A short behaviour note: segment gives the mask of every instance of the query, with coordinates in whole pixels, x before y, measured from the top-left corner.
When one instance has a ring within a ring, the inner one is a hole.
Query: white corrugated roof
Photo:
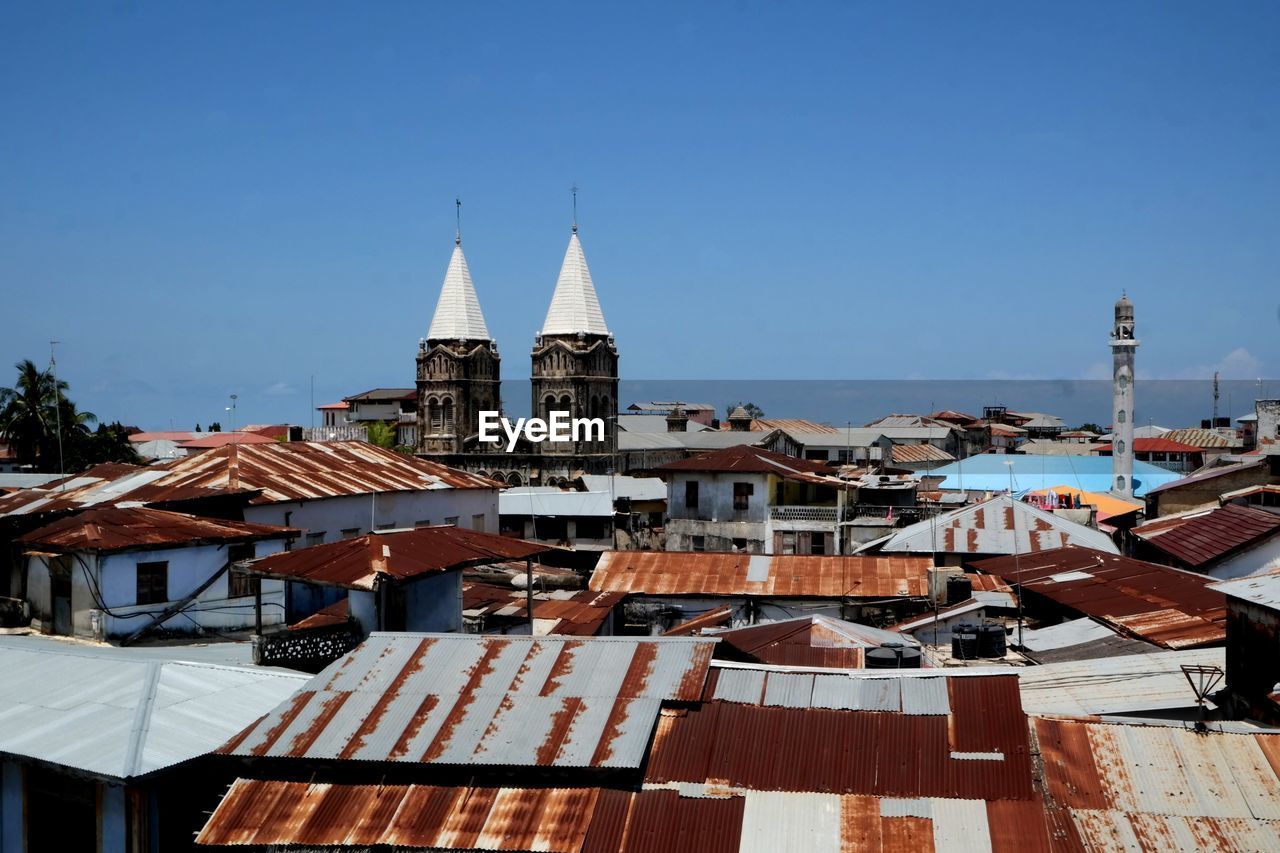
[[[1029,714],[1056,714],[1074,716],[1125,714],[1188,708],[1195,705],[1196,697],[1181,669],[1182,664],[1225,666],[1225,648],[1215,648],[1162,652],[1053,663],[1017,669],[1021,688],[1023,709]]]
[[[457,243],[453,251],[427,337],[431,340],[449,340],[460,339],[486,341],[491,339],[461,246]]]
[[[571,237],[548,311],[540,334],[547,335],[584,333],[602,335],[611,334],[606,324],[578,236],[575,230]]]
[[[123,780],[140,776],[210,752],[294,693],[308,677],[279,670],[261,670],[185,662],[141,660],[137,657],[14,648],[0,646],[0,682],[6,686],[0,696],[0,752],[31,758]]]
[[[1280,609],[1280,572],[1272,572],[1267,574],[1252,576],[1210,585],[1210,588],[1234,598],[1245,600],[1269,609]]]

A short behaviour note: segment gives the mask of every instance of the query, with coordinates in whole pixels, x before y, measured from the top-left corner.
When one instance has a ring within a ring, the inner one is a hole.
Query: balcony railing
[[[769,507],[770,519],[774,521],[801,522],[822,522],[835,524],[837,517],[838,508],[833,506],[782,505]]]
[[[320,442],[339,441],[367,441],[367,427],[358,425],[345,425],[343,426],[331,426],[303,429],[303,440]]]

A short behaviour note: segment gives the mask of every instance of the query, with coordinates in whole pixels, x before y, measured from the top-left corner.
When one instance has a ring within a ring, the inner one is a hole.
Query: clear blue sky
[[[509,379],[523,376],[568,238],[570,184],[578,183],[583,242],[628,378],[895,378],[1090,377],[1105,373],[1111,304],[1125,287],[1138,307],[1140,376],[1273,375],[1280,369],[1280,3],[930,3],[567,5],[562,4],[6,3],[0,22],[0,281],[3,287],[0,385],[12,382],[8,365],[24,356],[47,362],[49,338],[63,340],[58,364],[82,407],[147,428],[217,419],[230,392],[241,394],[240,421],[307,421],[309,376],[321,402],[379,385],[408,385],[452,246],[454,194],[464,198],[464,246]]]

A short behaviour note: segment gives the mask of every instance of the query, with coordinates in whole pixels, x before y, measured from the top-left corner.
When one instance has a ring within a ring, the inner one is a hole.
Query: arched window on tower
[[[428,401],[428,419],[430,434],[437,435],[442,432],[441,413],[441,407],[437,398],[431,397]]]
[[[549,395],[544,398],[542,409],[541,416],[544,421],[550,419],[550,412],[554,409],[556,404],[553,396]]]
[[[442,432],[449,434],[454,433],[454,409],[451,397],[444,397],[441,403],[442,417]]]

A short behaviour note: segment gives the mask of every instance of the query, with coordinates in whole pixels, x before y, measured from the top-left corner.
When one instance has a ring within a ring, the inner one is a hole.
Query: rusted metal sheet
[[[221,520],[141,507],[120,508],[108,506],[91,509],[58,520],[16,539],[19,545],[57,552],[85,551],[98,553],[165,548],[210,543],[220,544],[297,536],[301,531],[286,527]]]
[[[237,779],[197,837],[198,845],[358,846],[464,849],[503,851],[543,850],[552,853],[578,853],[583,847],[600,791],[594,788],[455,788],[412,785],[353,785]]]
[[[783,598],[853,598],[923,597],[928,594],[927,571],[933,565],[930,557],[752,555],[740,553],[614,551],[603,553],[588,584],[591,590],[660,596],[763,596]],[[753,559],[768,570],[764,579],[758,581],[747,578]]]
[[[975,684],[950,695],[952,714],[944,716],[753,705],[716,700],[689,711],[664,712],[657,727],[646,773],[646,783],[711,782],[753,790],[801,791],[907,797],[949,797],[1030,799],[1033,795],[1026,723],[1017,702],[1016,678],[973,676],[951,680]],[[987,756],[954,758],[956,752]],[[742,743],[755,744],[755,749],[742,749]]]
[[[450,526],[433,526],[406,530],[379,532],[266,556],[245,565],[248,571],[269,577],[366,590],[372,589],[377,578],[400,581],[447,571],[529,557],[549,551],[548,547],[513,538]]]
[[[243,756],[433,763],[454,765],[638,767],[642,762],[662,700],[693,701],[700,698],[714,639],[546,638],[451,635],[374,634],[365,644],[312,679],[300,692],[223,748],[222,752]]]
[[[994,558],[975,562],[973,567],[998,576],[1030,593],[1042,596],[1076,612],[1101,619],[1122,632],[1171,649],[1191,648],[1225,641],[1226,601],[1222,593],[1211,588],[1209,579],[1187,572],[1087,548],[1071,546],[1028,556]]]
[[[534,593],[536,626],[535,635],[553,634],[581,636],[595,636],[624,597],[623,593],[604,593],[566,590]],[[483,631],[513,623],[528,624],[526,590],[479,583],[463,583],[463,614],[466,619],[480,620]]]
[[[899,529],[880,547],[884,553],[928,553],[945,552],[978,555],[1019,553],[1023,555],[1062,547],[1071,544],[1096,548],[1115,553],[1116,547],[1105,534],[1042,510],[1007,495],[1002,495]]]
[[[803,666],[845,669],[861,668],[864,660],[863,650],[891,642],[917,646],[914,639],[898,633],[818,615],[803,617],[747,627],[713,632],[709,634],[721,640],[719,656],[726,659],[790,666]]]
[[[1156,524],[1135,528],[1132,532],[1153,547],[1175,558],[1179,563],[1192,568],[1204,568],[1217,561],[1280,533],[1280,516],[1261,509],[1229,504],[1206,513],[1192,516],[1176,526],[1166,529]]]

